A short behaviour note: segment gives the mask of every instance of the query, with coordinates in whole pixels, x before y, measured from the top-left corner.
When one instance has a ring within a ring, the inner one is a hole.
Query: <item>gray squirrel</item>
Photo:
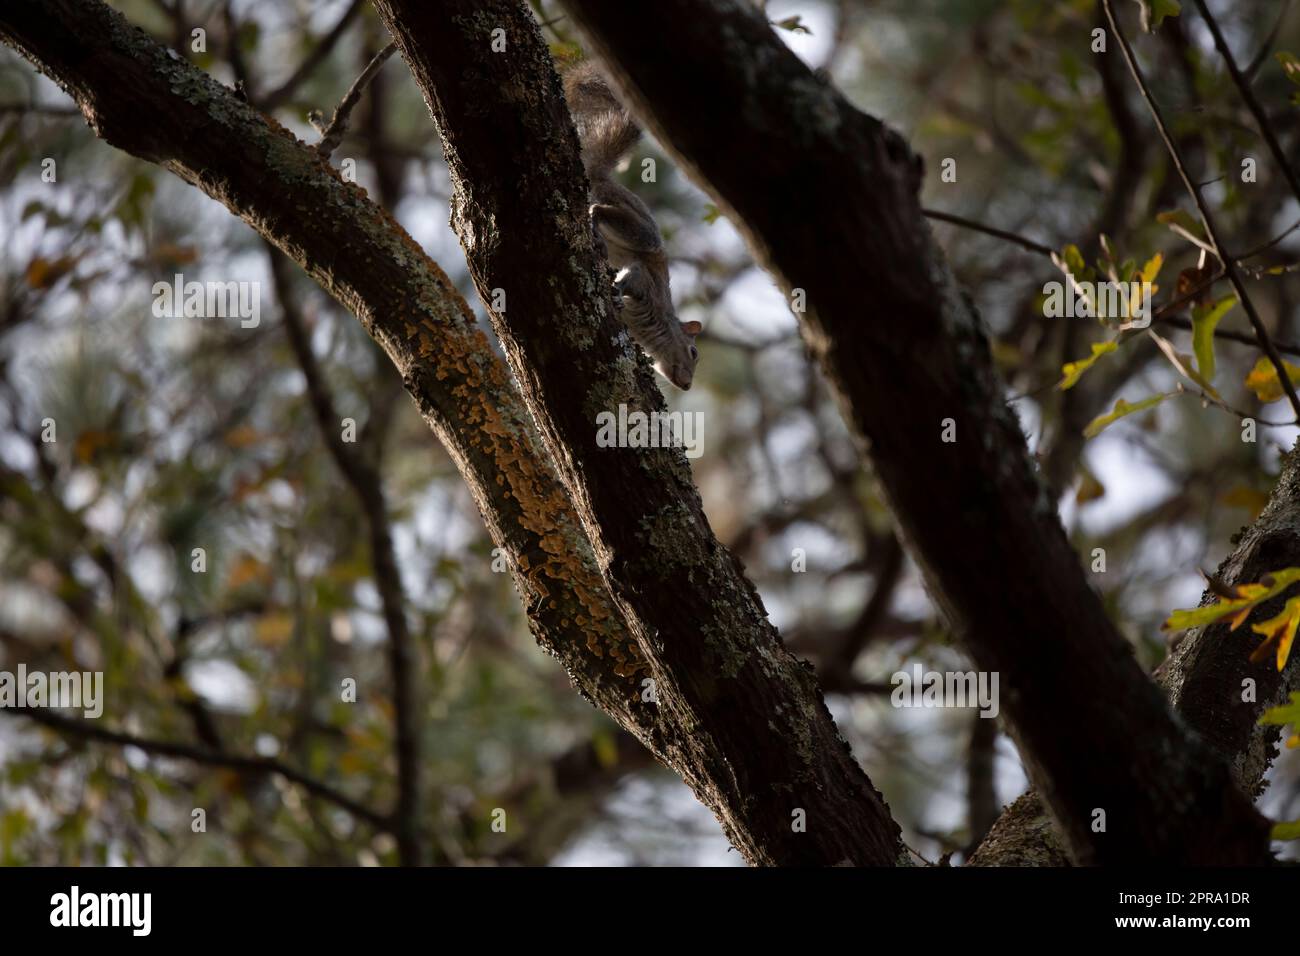
[[[698,321],[679,322],[672,303],[667,260],[658,227],[646,205],[633,193],[612,179],[614,169],[642,135],[639,127],[615,95],[599,66],[586,60],[564,71],[564,95],[578,130],[583,164],[590,184],[590,215],[595,235],[604,242],[610,264],[618,271],[613,284],[622,301],[621,317],[634,338],[652,359],[656,370],[681,390],[690,389],[699,353],[693,341],[703,327]]]

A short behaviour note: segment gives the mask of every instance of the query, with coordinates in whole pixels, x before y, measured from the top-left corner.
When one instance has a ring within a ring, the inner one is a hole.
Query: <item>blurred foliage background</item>
[[[681,783],[581,699],[531,639],[507,575],[494,572],[490,542],[458,474],[357,322],[297,274],[276,287],[265,246],[248,228],[189,186],[96,140],[62,94],[8,49],[0,56],[0,669],[103,670],[107,741],[0,711],[0,860],[7,864],[395,864],[396,842],[355,808],[386,814],[396,798],[393,709],[385,629],[358,502],[323,444],[282,319],[285,298],[300,315],[335,409],[357,422],[360,450],[382,475],[417,665],[421,833],[428,859],[445,864],[739,864],[717,826]],[[692,463],[714,529],[741,556],[788,644],[815,663],[836,718],[919,854],[958,862],[1026,783],[1011,742],[971,711],[893,709],[888,676],[914,660],[939,671],[968,668],[893,533],[888,512],[804,351],[781,293],[753,263],[736,231],[650,140],[637,153],[657,158],[657,182],[626,174],[664,229],[680,317],[705,323],[695,389],[667,392],[670,406],[705,413],[705,455]],[[924,205],[1098,259],[1104,232],[1119,262],[1164,256],[1161,302],[1200,251],[1156,217],[1189,204],[1121,61],[1094,55],[1095,0],[770,0],[765,9],[790,46],[862,108],[901,129],[928,161]],[[1061,273],[1047,256],[967,227],[935,223],[959,277],[989,324],[1012,404],[1061,496],[1061,513],[1082,554],[1107,551],[1097,586],[1148,668],[1165,657],[1164,616],[1200,599],[1200,568],[1212,568],[1262,506],[1297,428],[1261,426],[1257,443],[1241,442],[1240,413],[1286,422],[1285,403],[1265,405],[1243,384],[1259,349],[1220,340],[1213,404],[1189,392],[1083,442],[1063,438],[1121,397],[1133,401],[1173,388],[1179,375],[1156,349],[1127,346],[1097,363],[1074,392],[1056,389],[1063,366],[1109,335],[1094,321],[1043,318],[1040,290]],[[113,7],[313,143],[309,110],[328,114],[387,38],[367,4],[354,0],[120,0]],[[1201,23],[1187,11],[1147,37],[1128,26],[1150,80],[1237,250],[1261,247],[1300,219]],[[358,181],[406,227],[478,307],[447,217],[449,186],[432,122],[397,56],[372,82],[333,161],[355,161]],[[1300,106],[1278,51],[1300,53],[1300,11],[1290,4],[1247,0],[1215,11],[1291,156],[1300,140]],[[151,286],[180,272],[186,280],[260,282],[262,322],[154,317]],[[1296,342],[1298,231],[1253,258],[1252,294],[1278,342]],[[1300,766],[1283,758],[1261,805],[1284,820],[1300,816]],[[533,3],[558,54],[573,55],[576,36],[554,2]],[[258,758],[320,781],[327,794],[212,755]],[[1181,351],[1191,352],[1188,330],[1162,329]],[[194,755],[159,754],[148,742],[171,741]],[[1258,161],[1258,181],[1241,182],[1242,157]],[[938,175],[946,157],[957,159],[956,183]],[[56,421],[57,442],[41,441],[42,420]],[[1220,328],[1248,329],[1238,308]],[[207,571],[190,569],[201,546]]]

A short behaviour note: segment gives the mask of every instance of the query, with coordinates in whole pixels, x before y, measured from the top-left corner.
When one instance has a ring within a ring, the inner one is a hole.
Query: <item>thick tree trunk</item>
[[[454,188],[452,220],[511,366],[591,539],[599,564],[655,678],[659,708],[668,716],[663,729],[684,756],[675,766],[718,817],[733,843],[755,864],[891,864],[903,857],[898,827],[837,731],[810,670],[786,651],[738,560],[714,538],[681,449],[599,447],[597,419],[599,412],[663,410],[663,398],[614,311],[604,263],[594,251],[577,143],[547,47],[525,4],[498,0],[379,0],[376,6],[402,50],[439,126]]]
[[[790,296],[803,291],[808,307],[798,314],[802,330],[882,482],[900,528],[932,591],[981,669],[1000,673],[1003,707],[1031,774],[1079,862],[1146,862],[1244,863],[1268,860],[1266,825],[1211,751],[1182,727],[1106,615],[1056,517],[1055,505],[1031,464],[1018,423],[1007,409],[981,324],[931,237],[917,200],[922,165],[898,135],[850,106],[838,92],[815,76],[776,37],[759,10],[725,0],[662,0],[654,5],[564,0],[580,28],[615,71],[634,110],[710,190]],[[1093,832],[1098,810],[1105,813],[1105,832]],[[955,442],[941,440],[946,425],[955,429]]]

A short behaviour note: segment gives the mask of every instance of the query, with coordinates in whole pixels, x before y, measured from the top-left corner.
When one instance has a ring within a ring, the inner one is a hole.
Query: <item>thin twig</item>
[[[1283,0],[1279,13],[1270,32],[1254,57],[1243,72],[1247,81],[1252,82],[1259,69],[1267,59],[1278,36],[1282,25],[1289,11],[1290,0]]]
[[[1300,178],[1284,153],[1271,123],[1252,90],[1249,82],[1239,69],[1235,59],[1217,23],[1204,0],[1194,0],[1210,31],[1217,49],[1224,61],[1240,95],[1252,114],[1266,143],[1276,162],[1280,167],[1297,200],[1300,201]]]
[[[1216,329],[1215,338],[1253,346],[1258,344],[1254,336],[1248,333]],[[1193,330],[1193,324],[1188,320],[1179,316],[1156,317],[1155,322],[1188,331]],[[1300,356],[1300,346],[1281,342],[1274,342],[1279,352],[1295,356]]]
[[[1050,256],[1054,252],[1050,248],[1020,235],[956,216],[931,210],[922,210],[927,216],[1000,238],[1036,252]],[[1192,328],[1192,323],[1173,314],[1225,275],[1217,270],[1211,277],[1159,308],[1153,315],[1153,322],[1165,324],[1188,330]],[[1267,270],[1246,267],[1245,262],[1278,244],[1290,234],[1300,228],[1299,220],[1282,233],[1236,258],[1236,262],[1249,274],[1258,275]],[[1258,341],[1253,335],[1216,328],[1214,337],[1243,344],[1258,345]],[[1300,357],[1300,345],[1275,343],[1279,352]],[[1017,394],[1016,399],[1027,397],[1050,388],[1053,382],[1041,387]],[[1300,263],[1285,266],[1285,272],[1300,269]],[[728,344],[746,347],[743,343],[723,341]]]
[[[999,238],[1036,253],[1051,257],[1055,251],[1050,247],[1022,235],[948,213],[935,210],[923,209],[923,213],[930,218],[946,222],[971,230]],[[1236,257],[1236,262],[1240,265],[1279,244],[1288,236],[1300,228],[1300,219],[1280,234]],[[1216,274],[1216,279],[1222,275]]]
[[[23,104],[19,103],[0,103],[0,115],[13,114],[28,114],[63,118],[80,117],[82,114],[80,110],[72,107],[65,107]]]
[[[1054,251],[1051,247],[1012,232],[985,225],[976,221],[938,210],[923,208],[922,212],[928,218],[949,223],[996,237],[1020,246],[1029,251],[1044,255],[1051,256]]]
[[[266,242],[273,282],[289,341],[305,379],[309,402],[327,449],[357,500],[365,519],[374,584],[379,593],[388,639],[386,646],[392,688],[397,771],[397,804],[392,816],[401,864],[412,867],[421,864],[423,853],[420,835],[420,740],[415,681],[417,667],[406,615],[406,601],[393,542],[381,476],[375,464],[363,457],[358,447],[345,442],[340,433],[341,419],[310,343],[310,336],[291,287],[290,260]]]
[[[1300,228],[1300,219],[1294,224],[1274,238],[1260,245],[1237,257],[1238,264],[1242,264],[1247,260],[1252,258],[1277,245],[1291,233]]]
[[[351,22],[361,10],[364,0],[354,0],[334,26],[321,40],[293,74],[280,86],[261,97],[257,103],[260,108],[269,113],[285,103],[302,83],[328,56]]]
[[[350,798],[326,784],[273,758],[246,756],[218,752],[177,742],[145,738],[103,728],[86,720],[61,716],[48,710],[24,708],[9,708],[6,712],[23,716],[62,733],[84,739],[126,747],[134,747],[151,755],[189,760],[197,763],[251,773],[274,774],[299,785],[312,795],[336,805],[358,818],[385,832],[392,830],[391,820]]]
[[[316,146],[316,151],[326,160],[337,147],[345,134],[350,115],[365,89],[378,71],[396,50],[396,44],[391,42],[377,53],[352,85],[337,107],[329,124],[322,132],[322,139]]]
[[[1244,282],[1233,259],[1225,250],[1208,204],[1190,176],[1180,152],[1172,138],[1161,111],[1150,91],[1144,75],[1126,38],[1120,28],[1113,7],[1113,0],[1103,0],[1110,25],[1119,43],[1126,62],[1143,98],[1146,102],[1177,171],[1185,186],[1196,204],[1216,255],[1222,264],[1224,271],[1251,323],[1260,345],[1276,369],[1280,382],[1296,416],[1300,421],[1300,398],[1286,371],[1285,364],[1271,340],[1266,328],[1246,290]]]

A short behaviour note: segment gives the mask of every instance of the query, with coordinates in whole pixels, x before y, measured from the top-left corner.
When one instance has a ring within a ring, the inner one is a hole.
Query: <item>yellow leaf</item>
[[[1245,621],[1251,611],[1264,600],[1280,594],[1300,579],[1300,567],[1291,567],[1264,575],[1259,583],[1238,584],[1235,589],[1236,598],[1220,597],[1214,605],[1189,609],[1174,610],[1162,626],[1163,630],[1183,630],[1207,625],[1231,616],[1233,631]]]
[[[1157,252],[1146,262],[1141,271],[1141,281],[1149,283],[1154,283],[1162,267],[1164,261],[1161,253]],[[1152,294],[1157,290],[1153,289]]]
[[[1270,359],[1266,356],[1260,358],[1246,378],[1245,385],[1256,394],[1260,401],[1267,403],[1277,401],[1283,397],[1284,392],[1275,368]],[[1284,361],[1286,373],[1293,384],[1300,383],[1300,368]]]
[[[1116,350],[1119,344],[1115,341],[1092,343],[1089,357],[1065,364],[1062,369],[1063,379],[1056,387],[1060,390],[1067,390],[1075,385],[1084,372],[1088,370],[1100,357]]]
[[[1251,661],[1261,661],[1267,654],[1269,647],[1277,642],[1277,668],[1279,673],[1285,666],[1298,629],[1300,625],[1300,596],[1289,600],[1280,614],[1266,621],[1252,626],[1254,632],[1263,635],[1265,639],[1250,656]]]
[[[1111,424],[1121,418],[1153,407],[1170,396],[1169,394],[1159,394],[1132,404],[1122,399],[1118,399],[1111,412],[1097,417],[1085,427],[1083,434],[1087,438],[1094,437]]]
[[[1279,643],[1277,653],[1277,668],[1280,673],[1285,668],[1297,631],[1297,625],[1300,625],[1300,617],[1293,617],[1286,632]]]

